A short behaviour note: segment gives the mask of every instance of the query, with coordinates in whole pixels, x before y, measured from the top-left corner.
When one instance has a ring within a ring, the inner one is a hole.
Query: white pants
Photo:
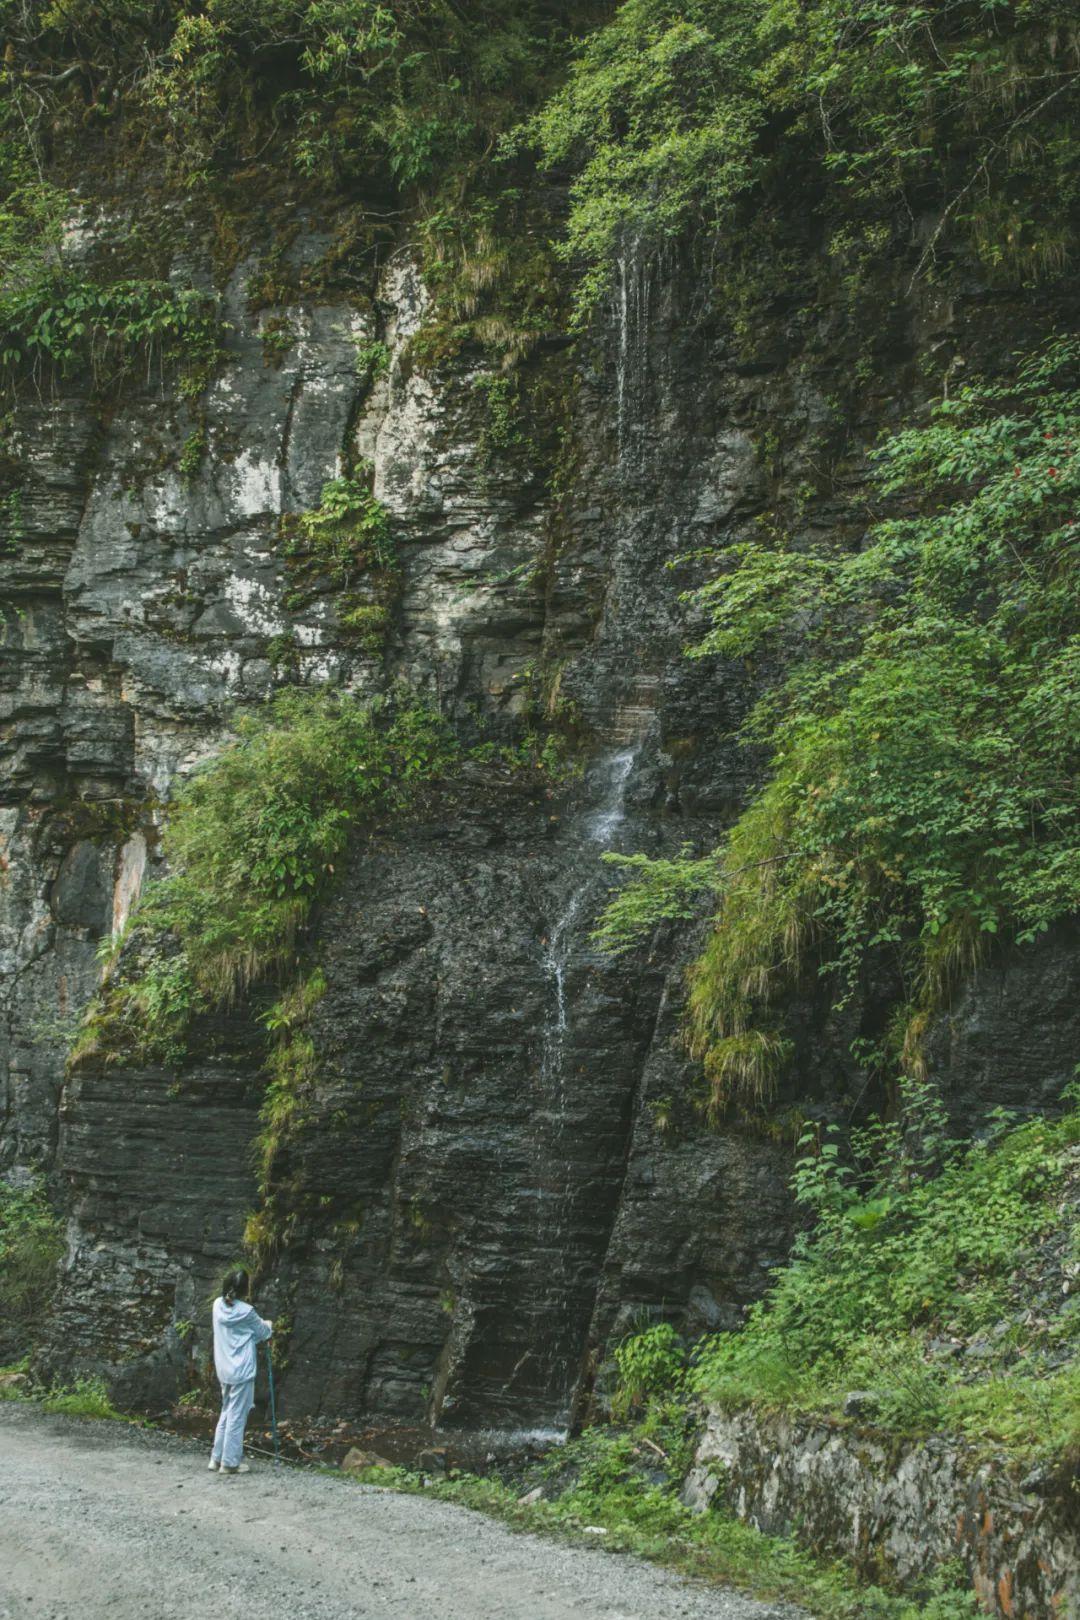
[[[225,1467],[237,1467],[243,1458],[243,1439],[246,1422],[254,1402],[254,1378],[243,1382],[222,1386],[222,1404],[213,1442],[212,1459]]]

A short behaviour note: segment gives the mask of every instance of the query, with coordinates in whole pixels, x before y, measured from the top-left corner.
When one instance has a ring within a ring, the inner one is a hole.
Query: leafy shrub
[[[281,519],[294,589],[289,603],[299,605],[304,593],[298,587],[327,583],[337,590],[347,589],[360,574],[392,571],[397,565],[387,510],[356,475],[332,479],[322,487],[320,506],[313,511]]]
[[[644,1405],[649,1398],[663,1394],[673,1394],[681,1387],[685,1366],[685,1350],[673,1326],[669,1323],[660,1323],[641,1333],[627,1337],[613,1351],[618,1373],[618,1384],[612,1408],[615,1417],[623,1418]]]
[[[369,386],[378,381],[388,373],[390,365],[390,350],[385,341],[378,339],[361,339],[356,346],[356,365],[358,373],[367,379]]]
[[[1076,1109],[1057,1122],[1004,1123],[984,1140],[965,1144],[949,1140],[930,1088],[908,1083],[906,1112],[853,1133],[847,1144],[812,1127],[804,1135],[795,1177],[796,1198],[815,1215],[815,1225],[797,1238],[792,1258],[740,1331],[708,1340],[690,1377],[693,1386],[729,1408],[751,1403],[830,1409],[851,1389],[874,1391],[879,1421],[906,1430],[952,1429],[1026,1450],[1066,1448],[1080,1437],[1077,1366],[1043,1362],[1034,1334],[1026,1360],[1014,1367],[983,1366],[978,1382],[931,1359],[927,1346],[939,1337],[959,1343],[1007,1323],[1018,1313],[1011,1293],[1028,1249],[1063,1220],[1062,1192],[1080,1127]]]
[[[516,377],[502,373],[483,374],[474,381],[473,388],[483,401],[484,418],[479,445],[480,453],[490,459],[526,443],[520,383]]]
[[[77,369],[88,371],[96,384],[117,381],[140,359],[148,376],[154,366],[185,361],[195,381],[191,393],[202,387],[209,367],[217,361],[219,324],[214,301],[195,289],[174,288],[170,283],[148,279],[130,279],[101,283],[78,279],[73,272],[57,269],[42,273],[26,285],[5,288],[0,294],[0,378],[10,387],[20,373],[30,372],[40,381],[48,367],[63,376]]]

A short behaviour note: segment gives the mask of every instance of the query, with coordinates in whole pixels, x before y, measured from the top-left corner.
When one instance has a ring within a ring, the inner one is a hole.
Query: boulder
[[[378,1468],[390,1468],[394,1466],[389,1460],[374,1452],[352,1447],[346,1454],[341,1463],[341,1468],[346,1471],[359,1471]]]

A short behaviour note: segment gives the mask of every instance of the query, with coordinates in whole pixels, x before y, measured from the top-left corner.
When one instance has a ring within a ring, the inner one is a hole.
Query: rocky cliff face
[[[779,1416],[757,1419],[750,1413],[727,1415],[711,1410],[682,1498],[697,1512],[718,1507],[770,1534],[787,1534],[797,1527],[801,1539],[820,1554],[841,1554],[866,1573],[879,1578],[883,1572],[908,1587],[954,1559],[963,1559],[984,1612],[1005,1617],[1054,1615],[1074,1608],[1078,1597],[1078,1551],[1075,1519],[1066,1501],[1049,1497],[1037,1474],[1029,1476],[1004,1454],[991,1457],[941,1436],[889,1444],[882,1435],[852,1425]]]
[[[687,662],[689,552],[739,536],[783,492],[806,486],[803,522],[857,539],[865,446],[951,364],[1000,344],[1014,312],[974,293],[968,304],[918,308],[875,340],[878,382],[851,391],[856,341],[843,308],[774,310],[751,346],[735,341],[691,266],[624,257],[607,320],[572,352],[553,340],[527,364],[565,404],[557,497],[544,446],[491,444],[480,361],[465,355],[427,370],[415,358],[426,293],[404,249],[381,269],[370,305],[305,303],[273,312],[291,335],[271,352],[243,294],[252,263],[237,267],[224,294],[228,359],[198,410],[151,377],[105,412],[77,393],[46,394],[23,413],[21,491],[3,561],[14,609],[5,617],[4,998],[1,1163],[10,1175],[44,1168],[69,1215],[69,1246],[49,1356],[57,1369],[103,1369],[126,1400],[161,1400],[192,1381],[205,1358],[204,1304],[220,1266],[237,1253],[256,1192],[249,1154],[265,1079],[261,997],[201,1025],[181,1072],[84,1063],[64,1078],[69,1027],[100,979],[97,953],[157,866],[156,833],[172,785],[222,742],[233,706],[265,697],[283,679],[373,691],[401,678],[433,698],[462,733],[506,734],[539,683],[572,707],[586,768],[561,792],[526,791],[497,769],[472,768],[448,802],[358,848],[315,924],[311,945],[329,984],[312,1025],[323,1081],[275,1176],[290,1187],[289,1211],[260,1296],[291,1328],[282,1397],[293,1413],[362,1413],[442,1423],[563,1426],[583,1400],[602,1344],[644,1314],[670,1314],[698,1328],[732,1325],[787,1251],[787,1147],[736,1122],[710,1131],[695,1107],[698,1079],[678,1040],[681,988],[693,930],[616,964],[598,956],[588,935],[612,876],[602,852],[710,847],[759,767],[733,735],[752,695],[742,668]],[[1063,937],[1023,963],[1003,960],[964,996],[931,1048],[961,1116],[1056,1095],[1075,1061],[1077,953]],[[292,592],[279,518],[314,507],[350,445],[374,465],[375,491],[391,513],[404,575],[385,655],[356,645],[331,587]],[[790,1098],[846,1112],[860,1099],[846,1044],[877,1012],[871,988],[841,1030],[809,996]],[[374,383],[357,371],[357,343],[385,343],[390,367]],[[289,251],[314,261],[327,243],[314,226]],[[1050,997],[1036,1058],[1023,1037]],[[184,455],[198,431],[206,453]]]

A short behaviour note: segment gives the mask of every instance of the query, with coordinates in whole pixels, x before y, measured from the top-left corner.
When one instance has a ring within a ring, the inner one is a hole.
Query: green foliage
[[[357,371],[367,379],[370,386],[387,374],[390,364],[390,350],[383,340],[363,339],[356,344],[356,361]]]
[[[11,292],[23,291],[38,282],[47,267],[55,269],[61,265],[64,227],[70,201],[65,190],[47,181],[36,163],[32,143],[12,138],[13,106],[8,103],[5,138],[0,140],[0,181],[4,199],[0,203],[0,263],[4,267],[6,284]]]
[[[474,387],[484,401],[485,419],[480,442],[481,452],[490,458],[518,447],[527,441],[522,422],[522,405],[519,379],[515,376],[504,373],[489,373],[476,378]]]
[[[50,376],[86,372],[97,387],[116,382],[140,363],[146,372],[179,361],[197,373],[217,358],[219,325],[215,302],[202,291],[150,276],[92,270],[68,240],[68,228],[82,217],[79,202],[45,173],[43,124],[47,117],[47,94],[27,81],[41,77],[40,67],[25,80],[11,66],[14,44],[9,42],[5,95],[0,101],[0,387],[10,393],[22,377],[31,376],[39,385]],[[8,42],[46,8],[8,5],[0,7],[0,29]]]
[[[390,611],[388,606],[382,603],[361,602],[343,608],[339,615],[340,628],[349,635],[360,649],[373,656],[377,655],[382,649],[390,620]]]
[[[550,249],[550,219],[530,213],[524,152],[572,179],[569,221],[560,252],[578,277],[579,315],[591,309],[630,243],[654,247],[691,228],[730,243],[741,220],[767,240],[788,196],[799,195],[823,252],[816,261],[856,291],[899,235],[911,251],[913,220],[937,220],[919,246],[918,272],[941,267],[958,244],[972,244],[992,274],[1021,280],[1061,272],[1074,246],[1079,48],[1071,9],[1060,0],[936,8],[887,0],[774,0],[756,8],[744,0],[630,0],[573,6],[566,0],[486,0],[465,8],[431,0],[409,6],[373,0],[222,0],[195,6],[128,0],[119,12],[77,0],[60,11],[47,0],[3,0],[6,104],[0,108],[0,248],[8,349],[20,366],[108,351],[110,365],[146,341],[166,344],[170,305],[184,313],[165,283],[85,272],[64,232],[80,201],[59,179],[81,166],[88,143],[125,163],[141,162],[155,189],[204,195],[260,162],[304,185],[395,201],[364,224],[369,244],[400,208],[415,221],[436,309],[415,341],[416,357],[433,364],[474,340],[507,359],[521,358],[560,317],[562,296]],[[276,364],[293,334],[281,316],[265,328],[267,363]],[[782,270],[779,286],[790,284],[791,250],[771,245],[757,261]],[[374,378],[383,360],[368,342],[358,359]],[[279,302],[277,278],[255,289],[256,302]]]
[[[712,863],[637,863],[642,887],[621,894],[599,936],[618,947],[661,915],[683,915],[695,887],[707,880],[722,897],[714,931],[691,977],[690,1038],[714,1083],[714,1102],[767,1100],[787,1049],[776,1006],[808,964],[829,978],[839,1005],[849,997],[868,961],[885,952],[901,970],[906,1026],[897,1031],[909,1072],[919,1072],[918,1044],[928,1016],[997,935],[1030,942],[1080,905],[1080,807],[1076,716],[1080,711],[1080,599],[1074,502],[1080,485],[1080,344],[1061,339],[1020,360],[1012,379],[973,384],[937,404],[927,424],[895,435],[874,456],[877,489],[898,515],[879,518],[856,553],[762,538],[724,553],[721,573],[697,595],[713,624],[693,655],[745,658],[796,652],[786,679],[757,706],[748,733],[772,746],[771,779],[754,798]]]
[[[260,329],[259,336],[262,345],[265,365],[275,368],[279,367],[285,355],[296,343],[298,339],[297,329],[287,318],[278,316],[264,321]]]
[[[581,168],[572,188],[572,208],[563,252],[590,267],[579,290],[579,306],[587,310],[609,282],[620,245],[628,236],[646,235],[654,241],[681,231],[692,216],[716,228],[733,199],[748,191],[761,169],[755,141],[767,112],[754,86],[758,9],[743,2],[672,5],[669,0],[626,0],[607,25],[585,39],[567,83],[544,106],[520,137],[535,143],[547,165],[556,166],[577,158]]]
[[[446,769],[454,758],[450,737],[436,716],[417,706],[360,703],[348,695],[286,690],[262,709],[238,716],[236,738],[182,788],[171,805],[163,840],[172,875],[151,887],[137,917],[144,950],[138,972],[109,987],[91,1018],[83,1048],[172,1062],[181,1054],[187,1024],[194,1013],[229,1002],[256,978],[288,968],[296,959],[297,937],[315,897],[323,891],[350,839],[372,818],[403,813],[423,785]]]
[[[291,986],[265,1016],[264,1023],[274,1039],[266,1067],[268,1082],[260,1112],[260,1129],[254,1148],[260,1192],[264,1197],[269,1193],[271,1174],[275,1158],[285,1142],[302,1128],[307,1104],[319,1076],[315,1047],[306,1027],[315,1008],[326,992],[326,980],[320,969],[316,969],[305,979]],[[257,1251],[261,1248],[252,1230],[248,1246]]]
[[[183,478],[189,479],[194,477],[201,466],[208,447],[208,440],[205,426],[199,425],[189,434],[183,446],[179,460],[179,469]]]
[[[219,324],[214,303],[202,292],[148,279],[129,279],[97,284],[63,268],[44,266],[41,274],[26,284],[5,286],[0,293],[0,385],[10,390],[21,375],[31,375],[40,383],[50,372],[64,376],[76,370],[88,372],[97,387],[114,384],[140,362],[146,375],[169,364],[183,363],[198,381],[197,393],[204,384],[206,368],[217,361]]]
[[[48,1202],[40,1184],[16,1187],[0,1180],[0,1316],[5,1346],[10,1347],[13,1342],[30,1343],[43,1320],[54,1289],[57,1265],[64,1251],[61,1224]]]
[[[491,154],[499,137],[534,106],[564,58],[571,28],[585,26],[607,6],[572,6],[565,0],[486,0],[463,9],[435,0],[388,6],[380,0],[213,0],[212,5],[161,5],[129,0],[118,10],[75,0],[60,13],[48,0],[0,0],[0,31],[5,43],[5,94],[0,111],[0,357],[39,376],[45,364],[128,367],[149,342],[148,364],[172,345],[171,320],[191,324],[186,293],[145,273],[144,260],[168,271],[153,232],[136,248],[137,226],[118,227],[126,241],[102,249],[109,222],[92,209],[99,181],[113,204],[116,178],[138,169],[143,204],[176,213],[176,200],[193,197],[215,209],[238,173],[248,185],[257,168],[274,196],[285,186],[367,199],[327,255],[326,272],[353,289],[366,275],[358,253],[387,238],[400,214],[422,215],[425,258],[437,281],[445,266],[458,286],[468,280],[469,270],[446,245],[440,222],[455,220],[449,233],[474,249],[473,202],[483,211],[486,190],[516,199],[504,171],[493,172]],[[501,306],[483,338],[505,352],[535,340],[552,282],[545,225],[519,253],[511,233],[500,257]],[[250,288],[252,307],[288,301],[279,242]],[[266,363],[276,366],[296,334],[280,314],[262,328]],[[357,362],[374,380],[386,364],[383,344],[361,344]],[[234,261],[239,242],[231,223],[222,231]]]
[[[465,10],[443,4],[387,5],[378,0],[216,0],[211,6],[155,5],[146,0],[128,0],[120,14],[77,0],[60,12],[46,0],[9,0],[0,8],[10,81],[35,127],[59,105],[87,100],[103,126],[122,109],[125,123],[155,133],[178,180],[197,185],[224,163],[250,158],[271,136],[277,157],[306,179],[366,181],[405,188],[428,184],[441,172],[475,162],[537,92],[570,24],[581,19],[581,10],[566,4],[485,0]]]
[[[774,0],[764,7],[728,0],[628,0],[582,42],[568,79],[514,138],[536,146],[545,164],[576,168],[564,253],[587,266],[578,295],[583,312],[610,283],[615,260],[628,239],[642,239],[652,247],[702,221],[716,233],[753,209],[759,224],[770,202],[798,194],[829,233],[836,257],[852,264],[850,245],[890,236],[895,226],[930,210],[938,221],[917,268],[932,268],[938,249],[966,239],[990,267],[1022,276],[1061,270],[1073,237],[1069,214],[1076,200],[1078,44],[1071,10],[1059,0],[949,7],[826,0]]]
[[[612,1404],[613,1413],[618,1418],[624,1418],[656,1396],[676,1393],[682,1386],[685,1364],[685,1350],[673,1326],[669,1323],[660,1323],[645,1331],[628,1337],[615,1347],[613,1354],[618,1372],[618,1384]]]
[[[299,585],[310,586],[314,579],[327,581],[333,589],[346,589],[363,573],[392,571],[397,565],[387,510],[356,474],[332,479],[322,487],[320,506],[313,511],[281,520],[296,596]]]
[[[122,1413],[117,1410],[110,1399],[106,1385],[101,1378],[80,1378],[69,1386],[57,1386],[46,1391],[41,1400],[42,1409],[47,1412],[88,1419],[127,1421]]]
[[[1001,1365],[943,1363],[932,1356],[934,1342],[961,1344],[1022,1318],[1024,1301],[1015,1293],[1027,1253],[1066,1216],[1076,1225],[1075,1207],[1062,1201],[1080,1135],[1080,1114],[1013,1125],[999,1118],[990,1138],[965,1145],[948,1139],[944,1114],[929,1087],[907,1081],[900,1116],[855,1130],[843,1141],[835,1130],[806,1130],[793,1182],[798,1201],[815,1215],[814,1226],[796,1239],[793,1257],[740,1331],[710,1340],[692,1375],[693,1386],[723,1405],[788,1405],[831,1410],[853,1389],[874,1393],[877,1421],[907,1431],[946,1429],[1024,1452],[1068,1450],[1080,1443],[1080,1367],[1072,1360],[1058,1368],[1060,1341],[1023,1325],[1001,1345]],[[1062,1322],[1067,1333],[1078,1327],[1074,1311]]]
[[[316,511],[305,514],[300,520],[301,529],[313,546],[335,562],[341,557],[343,545],[360,564],[388,566],[394,561],[389,539],[387,512],[369,491],[354,478],[336,478],[323,486],[320,506]]]
[[[529,205],[529,197],[515,186],[497,186],[498,175],[485,176],[489,189],[463,203],[456,193],[425,209],[418,228],[424,278],[433,295],[433,309],[410,344],[411,355],[421,366],[431,368],[455,356],[470,340],[485,349],[505,367],[514,365],[530,354],[544,334],[562,327],[563,292],[548,236],[550,221]],[[512,443],[520,443],[521,388],[517,377],[507,374],[479,385],[491,389],[487,444],[493,444],[490,435],[508,434]]]
[[[352,473],[324,484],[319,508],[301,515],[282,517],[281,528],[285,538],[286,562],[291,584],[285,606],[295,610],[328,588],[338,591],[338,622],[341,630],[359,651],[375,659],[382,652],[391,616],[391,604],[399,583],[399,567],[387,510],[364,482],[371,470],[363,464]],[[286,664],[295,661],[295,650],[290,643],[277,658]]]
[[[617,955],[633,947],[663,921],[692,919],[700,908],[701,896],[711,891],[716,881],[716,861],[711,855],[697,861],[685,850],[677,859],[657,859],[637,854],[626,856],[610,853],[604,855],[605,862],[633,876],[606,907],[592,935],[593,940],[610,954]]]

